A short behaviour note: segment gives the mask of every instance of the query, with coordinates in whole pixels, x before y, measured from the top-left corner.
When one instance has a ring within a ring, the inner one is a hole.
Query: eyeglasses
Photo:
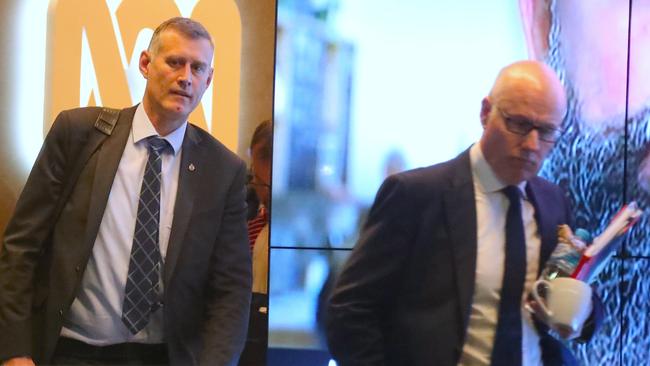
[[[563,130],[553,127],[541,126],[525,118],[510,116],[497,107],[495,107],[499,112],[505,123],[506,128],[509,132],[524,136],[530,133],[534,129],[538,131],[538,135],[541,140],[547,142],[554,143],[561,137],[564,132]]]

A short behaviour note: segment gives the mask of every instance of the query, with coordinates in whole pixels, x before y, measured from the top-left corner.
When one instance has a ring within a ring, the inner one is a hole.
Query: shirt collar
[[[137,108],[133,119],[132,128],[133,142],[137,143],[151,136],[158,136],[164,138],[172,147],[175,156],[180,151],[187,126],[187,122],[185,122],[180,126],[169,134],[165,136],[159,136],[145,111],[142,103],[140,103]]]
[[[477,187],[486,193],[498,192],[507,186],[497,177],[492,168],[486,160],[483,154],[479,143],[475,143],[470,149],[470,158],[472,173],[475,183],[477,183]],[[525,189],[528,182],[524,181],[517,185],[522,195],[522,197],[527,198]]]

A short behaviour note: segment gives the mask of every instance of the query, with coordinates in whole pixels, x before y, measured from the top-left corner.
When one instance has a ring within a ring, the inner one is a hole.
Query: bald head
[[[562,84],[554,71],[548,66],[540,62],[527,60],[514,63],[507,66],[500,71],[490,93],[488,100],[493,104],[507,107],[522,103],[528,104],[532,107],[538,107],[547,111],[553,119],[561,120],[566,112],[566,95]]]
[[[558,135],[566,109],[566,97],[564,89],[559,79],[553,70],[545,64],[535,61],[520,61],[507,66],[500,71],[490,93],[482,102],[481,121],[484,129],[480,143],[481,149],[487,161],[501,181],[506,184],[517,184],[536,175],[544,159],[551,150]]]

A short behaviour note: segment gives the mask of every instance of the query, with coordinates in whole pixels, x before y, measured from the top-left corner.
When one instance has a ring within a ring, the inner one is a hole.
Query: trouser
[[[160,344],[125,343],[103,346],[93,346],[80,341],[64,337],[60,337],[53,358],[52,365],[62,366],[73,365],[104,365],[109,366],[168,365],[169,363],[166,344]]]

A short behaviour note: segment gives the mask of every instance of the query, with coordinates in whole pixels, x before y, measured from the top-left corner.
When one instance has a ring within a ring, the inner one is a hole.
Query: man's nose
[[[539,133],[537,129],[533,128],[529,133],[524,136],[524,140],[523,144],[526,149],[530,150],[535,151],[539,150],[540,146],[540,144]]]
[[[178,80],[179,85],[183,88],[187,88],[187,87],[191,86],[192,80],[192,72],[191,65],[188,63],[181,69]]]

